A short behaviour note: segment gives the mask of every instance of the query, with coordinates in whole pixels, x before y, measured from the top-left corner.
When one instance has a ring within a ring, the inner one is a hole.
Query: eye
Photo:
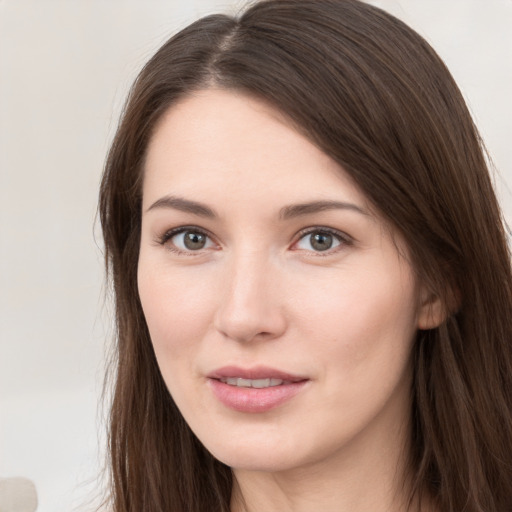
[[[211,238],[204,232],[196,228],[180,228],[169,231],[164,234],[160,241],[161,245],[168,245],[170,249],[179,252],[186,252],[188,253],[208,249],[215,246],[215,245]]]
[[[295,243],[293,248],[296,249],[317,252],[326,252],[339,247],[342,243],[349,244],[350,242],[347,236],[335,231],[326,229],[317,229],[311,230],[301,236],[301,238]]]

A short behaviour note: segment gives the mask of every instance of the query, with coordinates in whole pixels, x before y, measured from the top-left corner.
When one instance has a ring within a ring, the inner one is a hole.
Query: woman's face
[[[416,330],[424,315],[421,296],[401,239],[374,213],[366,198],[341,167],[300,134],[270,106],[244,95],[212,89],[192,94],[171,108],[160,121],[149,146],[144,175],[142,230],[138,276],[140,297],[161,372],[171,395],[193,431],[214,456],[234,468],[276,471],[337,459],[358,448],[369,450],[381,448],[407,424],[410,409],[411,349]]]

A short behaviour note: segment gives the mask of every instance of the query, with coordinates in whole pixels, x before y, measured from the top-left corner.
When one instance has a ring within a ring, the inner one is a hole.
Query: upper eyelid
[[[207,230],[203,228],[196,226],[190,225],[185,226],[181,226],[173,228],[166,230],[160,235],[157,237],[161,240],[166,241],[174,236],[187,231],[197,232],[209,237],[210,239],[215,240],[215,237]]]
[[[345,232],[338,229],[333,228],[325,226],[313,226],[304,228],[299,231],[296,236],[296,241],[300,240],[303,237],[309,234],[317,232],[323,232],[331,234],[337,236],[341,239],[347,242],[354,241],[354,238]]]

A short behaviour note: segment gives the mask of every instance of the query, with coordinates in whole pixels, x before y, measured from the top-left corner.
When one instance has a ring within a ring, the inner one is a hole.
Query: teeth
[[[270,387],[270,379],[260,379],[256,380],[253,380],[251,384],[252,387],[255,388],[263,388]]]
[[[271,378],[263,379],[253,379],[235,378],[231,377],[229,378],[221,378],[220,381],[227,384],[232,386],[252,388],[258,388],[258,389],[270,387],[278,386],[284,383],[285,381],[278,379]]]

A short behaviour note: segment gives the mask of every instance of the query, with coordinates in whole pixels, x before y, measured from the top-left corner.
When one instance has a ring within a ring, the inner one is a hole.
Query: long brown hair
[[[144,67],[133,86],[107,160],[101,188],[99,207],[106,248],[106,260],[115,295],[117,338],[113,395],[110,419],[111,502],[114,512],[228,511],[233,481],[230,469],[212,457],[191,432],[169,394],[159,372],[139,300],[136,275],[140,233],[142,168],[146,149],[156,122],[171,105],[192,91],[213,86],[247,92],[283,111],[298,129],[347,171],[375,206],[406,240],[417,275],[445,304],[448,319],[438,328],[418,333],[414,348],[414,373],[412,415],[413,435],[410,458],[411,496],[430,495],[442,512],[505,512],[512,509],[512,287],[511,264],[501,215],[492,187],[480,139],[461,94],[441,59],[419,35],[389,14],[357,0],[272,0],[255,3],[239,16],[212,15],[195,22],[170,39]]]

